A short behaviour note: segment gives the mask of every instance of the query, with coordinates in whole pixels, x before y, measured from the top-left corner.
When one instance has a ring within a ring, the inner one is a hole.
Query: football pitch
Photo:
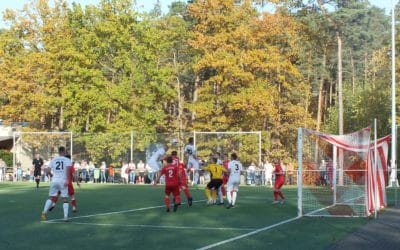
[[[273,195],[271,188],[261,187],[240,186],[236,207],[228,210],[223,206],[206,206],[205,202],[204,187],[190,188],[195,203],[190,208],[186,203],[185,196],[181,193],[182,203],[177,212],[166,212],[163,201],[164,186],[107,184],[83,184],[76,191],[78,213],[74,214],[70,211],[70,222],[64,223],[61,202],[59,201],[55,209],[48,213],[46,222],[40,222],[40,215],[48,195],[49,185],[41,183],[41,187],[37,191],[34,183],[0,183],[0,249],[173,249],[286,249],[324,249],[368,222],[366,218],[297,218],[297,189],[289,187],[283,189],[287,202],[283,205],[271,204]]]

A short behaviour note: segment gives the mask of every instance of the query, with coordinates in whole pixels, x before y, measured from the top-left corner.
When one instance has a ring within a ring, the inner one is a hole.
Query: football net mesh
[[[24,169],[31,168],[33,159],[34,159],[36,154],[40,154],[40,156],[44,161],[49,160],[54,157],[58,155],[58,147],[63,146],[67,149],[68,153],[72,153],[72,132],[16,132],[13,152],[14,154],[14,166],[18,163],[20,163]]]
[[[301,214],[307,216],[366,216],[366,165],[368,158],[368,152],[362,148],[368,146],[370,141],[370,130],[366,129],[350,134],[339,136],[329,135],[306,129],[299,129],[299,143],[298,148],[299,156],[299,186],[298,184],[299,200],[298,209]]]
[[[262,145],[261,136],[261,132],[256,131],[250,132],[202,132],[194,131],[194,141],[197,152],[197,155],[200,160],[207,162],[218,152],[222,159],[225,154],[229,158],[231,153],[236,152],[244,168],[243,170],[241,184],[243,184],[248,181],[249,176],[245,169],[253,162],[257,168],[261,165],[261,151]],[[253,181],[256,184],[261,184],[262,174],[258,168],[252,175]]]

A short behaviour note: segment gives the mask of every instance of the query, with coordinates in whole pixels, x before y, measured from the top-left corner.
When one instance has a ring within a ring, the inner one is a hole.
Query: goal
[[[384,188],[384,169],[386,168],[387,148],[382,147],[382,142],[387,140],[388,136],[379,140],[381,146],[378,151],[382,152],[378,158],[376,154],[376,144],[370,142],[371,128],[366,128],[347,135],[331,135],[307,129],[299,128],[298,131],[298,212],[299,216],[315,216],[364,217],[370,215],[374,209],[376,210],[385,205]]]
[[[218,152],[222,155],[225,154],[229,156],[233,152],[237,153],[240,160],[244,166],[248,166],[252,163],[256,164],[256,166],[260,166],[262,161],[261,157],[262,147],[262,142],[261,131],[237,132],[204,132],[194,131],[194,143],[197,150],[197,154],[199,158],[204,160],[208,160],[212,154]]]
[[[13,163],[14,169],[19,162],[25,171],[26,170],[32,167],[32,161],[36,154],[40,154],[41,158],[45,161],[50,159],[58,154],[58,147],[63,146],[68,150],[69,154],[73,155],[73,136],[72,132],[13,132]]]

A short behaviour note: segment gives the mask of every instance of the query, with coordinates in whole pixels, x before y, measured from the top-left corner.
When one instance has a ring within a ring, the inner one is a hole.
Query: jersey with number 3
[[[177,164],[171,163],[162,168],[161,173],[161,175],[165,175],[165,182],[166,186],[177,186],[179,185],[179,181],[178,168]]]
[[[242,170],[242,165],[240,161],[235,160],[231,160],[228,164],[228,168],[230,172],[229,179],[230,180],[240,180],[240,174]]]
[[[68,180],[68,170],[71,165],[71,160],[66,157],[62,156],[57,156],[59,157],[55,157],[50,163],[50,167],[52,171],[53,175],[52,180],[54,182],[64,182]]]

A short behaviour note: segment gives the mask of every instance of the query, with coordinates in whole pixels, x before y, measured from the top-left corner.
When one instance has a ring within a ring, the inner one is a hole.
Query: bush
[[[11,152],[4,150],[0,150],[0,159],[1,159],[6,163],[7,167],[12,167],[13,165],[13,156]]]

